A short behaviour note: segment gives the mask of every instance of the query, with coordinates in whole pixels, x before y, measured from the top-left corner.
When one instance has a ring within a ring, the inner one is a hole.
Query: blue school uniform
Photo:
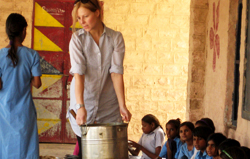
[[[175,158],[178,158],[179,153],[180,149],[180,147],[181,147],[183,143],[181,142],[180,138],[176,137],[174,139],[175,143],[176,141],[177,150],[175,154]],[[161,153],[160,151],[159,157],[163,158],[167,158],[167,145],[166,147],[167,142],[168,141],[166,141],[162,148]]]
[[[8,52],[9,48],[4,48],[0,50],[0,75],[2,82],[2,88],[0,91],[0,158],[5,159],[39,159],[39,146],[37,126],[37,121],[36,110],[33,101],[31,93],[31,80],[32,76],[41,76],[40,59],[39,54],[35,51],[26,47],[22,46],[17,48],[18,63],[16,67],[13,67],[11,59],[7,57]]]
[[[195,157],[195,159],[213,159],[213,157],[208,156],[208,155],[205,150],[202,154],[201,151],[198,151]]]
[[[180,159],[184,156],[188,157],[186,158],[191,158],[193,156],[195,149],[195,147],[192,147],[194,148],[190,151],[188,150],[187,145],[185,142],[181,147],[179,152],[178,159]]]

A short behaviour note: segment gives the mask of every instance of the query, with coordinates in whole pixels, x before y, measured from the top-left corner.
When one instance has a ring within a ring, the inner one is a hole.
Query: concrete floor
[[[40,159],[62,159],[64,158],[66,154],[71,154],[72,156],[75,146],[75,144],[58,144],[44,143],[40,143],[39,145],[40,155]]]

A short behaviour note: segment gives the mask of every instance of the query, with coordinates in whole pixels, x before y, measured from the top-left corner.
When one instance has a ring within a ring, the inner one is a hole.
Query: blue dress
[[[174,139],[175,143],[176,141],[177,150],[175,154],[175,158],[178,158],[179,152],[181,147],[183,143],[181,142],[180,138],[176,137]],[[167,158],[167,145],[166,147],[167,142],[168,141],[166,141],[162,148],[160,153],[159,156],[159,157],[163,158]]]
[[[205,150],[202,154],[201,151],[198,151],[195,157],[195,159],[213,159],[213,157],[207,155],[206,151]]]
[[[31,80],[32,76],[41,76],[40,59],[39,54],[35,51],[23,46],[18,48],[17,52],[18,60],[18,64],[14,69],[11,59],[7,57],[8,52],[9,48],[4,48],[0,50],[0,75],[2,82],[2,88],[0,91],[0,159],[39,159],[39,146],[37,126],[37,121],[36,110],[33,101],[31,93]]]
[[[188,159],[190,159],[193,155],[195,151],[195,147],[193,147],[193,148],[190,152],[187,147],[187,143],[184,143],[181,147],[179,153],[178,159],[181,159],[186,156]]]

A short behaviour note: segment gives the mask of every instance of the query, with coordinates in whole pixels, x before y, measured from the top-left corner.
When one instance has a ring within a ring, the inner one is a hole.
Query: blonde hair
[[[72,11],[72,21],[73,19],[72,31],[75,32],[76,30],[75,26],[77,21],[78,21],[77,18],[78,15],[77,14],[78,9],[81,7],[83,7],[90,10],[92,12],[96,12],[94,11],[99,10],[100,12],[99,17],[102,22],[103,19],[102,8],[101,8],[99,0],[89,0],[92,2],[85,3],[81,3],[81,1],[77,2],[74,6],[74,7]]]

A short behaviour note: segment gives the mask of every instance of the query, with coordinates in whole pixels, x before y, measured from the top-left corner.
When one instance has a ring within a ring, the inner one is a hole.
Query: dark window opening
[[[249,120],[250,120],[250,10],[249,12],[250,6],[250,0],[248,0],[247,3],[247,21],[246,34],[246,42],[245,59],[246,62],[245,67],[244,77],[245,79],[245,89],[244,100],[242,108],[242,118]]]
[[[233,101],[232,119],[232,123],[235,127],[237,123],[238,110],[239,98],[239,82],[240,74],[239,70],[240,64],[240,46],[241,34],[241,30],[242,12],[242,2],[241,0],[239,1],[238,10],[238,19],[236,29],[236,43],[235,60],[234,78],[234,84]]]

